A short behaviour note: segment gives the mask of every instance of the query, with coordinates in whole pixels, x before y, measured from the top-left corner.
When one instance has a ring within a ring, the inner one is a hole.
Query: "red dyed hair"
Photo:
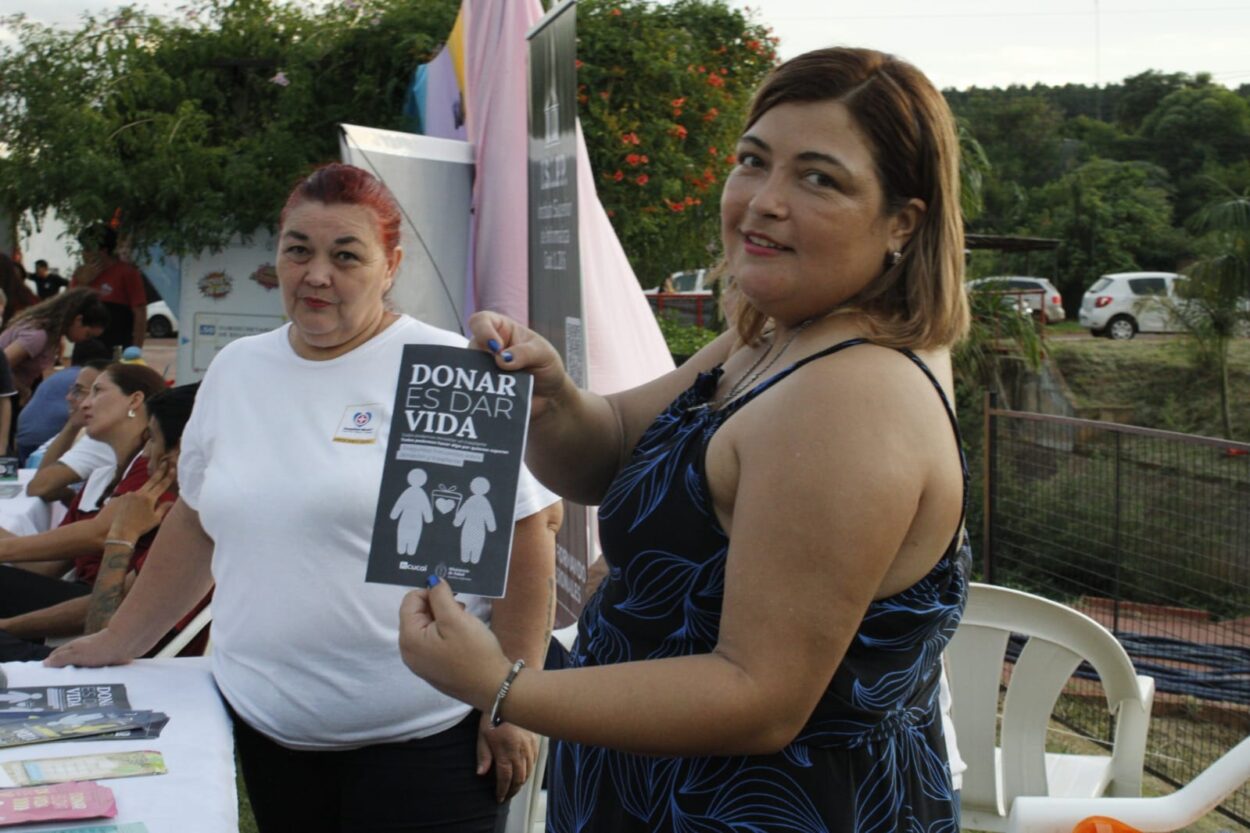
[[[400,243],[401,210],[394,196],[381,180],[361,168],[340,163],[331,163],[317,169],[294,187],[280,214],[279,225],[285,226],[287,216],[292,209],[308,201],[314,201],[329,205],[340,204],[364,206],[372,210],[378,221],[378,231],[388,259]]]

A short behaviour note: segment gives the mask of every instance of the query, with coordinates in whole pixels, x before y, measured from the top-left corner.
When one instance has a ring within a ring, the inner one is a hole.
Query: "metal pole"
[[[987,391],[984,398],[983,476],[983,574],[986,583],[993,584],[993,555],[995,500],[995,494],[997,474],[997,422],[993,412],[997,404],[997,397],[995,391]]]

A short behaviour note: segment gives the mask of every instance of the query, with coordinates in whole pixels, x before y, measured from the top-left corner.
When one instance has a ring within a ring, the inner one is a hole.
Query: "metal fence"
[[[657,316],[666,315],[681,323],[706,328],[714,328],[719,326],[717,311],[718,299],[711,293],[703,294],[681,293],[660,293],[645,296]]]
[[[1153,676],[1157,685],[1146,763],[1148,771],[1179,787],[1250,733],[1250,445],[1109,423],[988,407],[985,414],[981,569],[988,582],[1015,587],[1066,603],[1101,622],[1121,639],[1139,672]],[[1056,713],[1074,732],[1105,744],[1113,737],[1102,691],[1096,680],[1072,679]],[[1230,818],[1250,828],[1250,788],[1244,787],[1219,809]]]

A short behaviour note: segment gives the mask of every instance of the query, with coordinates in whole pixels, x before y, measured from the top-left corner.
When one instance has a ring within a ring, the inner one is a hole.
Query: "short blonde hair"
[[[892,347],[922,349],[954,344],[965,335],[970,321],[963,279],[964,241],[960,202],[959,147],[953,118],[943,97],[916,67],[893,56],[870,49],[832,48],[809,52],[781,64],[766,79],[753,98],[746,123],[747,130],[773,107],[787,103],[838,101],[845,105],[870,145],[884,197],[884,211],[893,215],[914,198],[923,201],[927,210],[896,264],[884,264],[882,273],[835,314],[861,313],[868,319],[873,342]],[[729,282],[736,329],[743,342],[756,343],[769,319],[733,288]]]

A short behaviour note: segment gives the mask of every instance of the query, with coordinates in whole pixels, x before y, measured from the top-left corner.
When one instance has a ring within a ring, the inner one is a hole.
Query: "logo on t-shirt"
[[[381,405],[374,403],[362,405],[350,405],[346,408],[333,438],[334,442],[357,444],[371,444],[377,442],[377,427],[383,421],[379,418]]]

